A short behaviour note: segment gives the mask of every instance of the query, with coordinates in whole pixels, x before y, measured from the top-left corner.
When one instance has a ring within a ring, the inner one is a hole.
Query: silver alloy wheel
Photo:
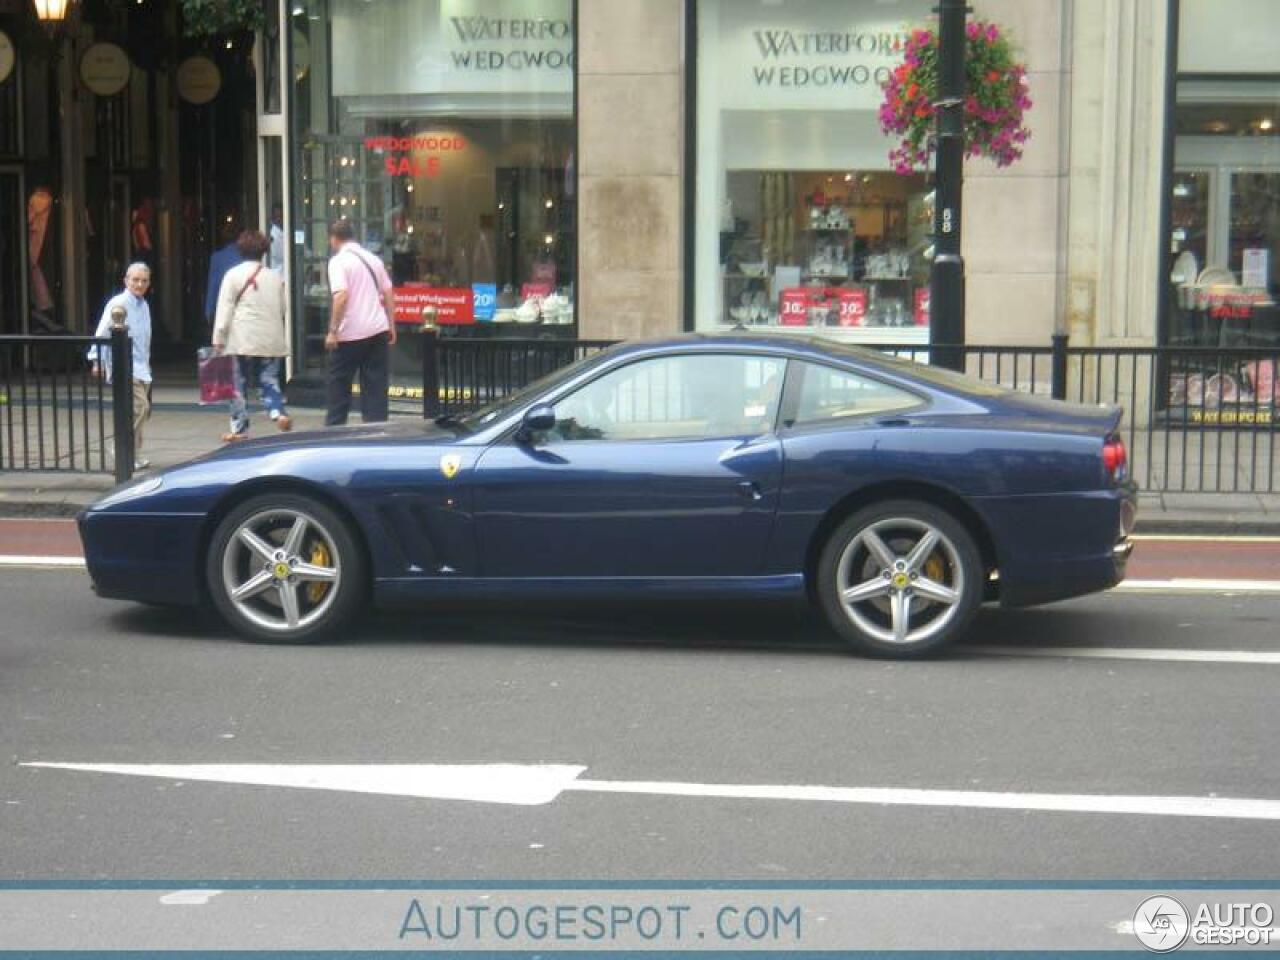
[[[267,509],[251,515],[239,524],[225,546],[222,559],[222,578],[227,597],[238,613],[249,621],[267,630],[285,634],[306,629],[324,617],[337,597],[341,580],[341,560],[332,535],[314,516],[294,509]],[[327,556],[329,565],[315,560],[317,556]]]
[[[943,531],[920,519],[905,517],[879,519],[853,537],[842,552],[836,570],[836,589],[845,613],[860,631],[886,644],[908,645],[924,641],[941,632],[956,617],[964,591],[964,572],[957,549]],[[931,572],[942,571],[942,577],[926,575],[926,565]]]

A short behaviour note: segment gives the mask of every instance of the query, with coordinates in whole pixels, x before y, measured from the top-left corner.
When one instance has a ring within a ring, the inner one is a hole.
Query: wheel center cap
[[[901,590],[906,588],[910,582],[909,576],[905,573],[899,572],[893,576],[892,581],[894,588]]]
[[[286,580],[291,574],[291,568],[286,562],[277,562],[273,568],[273,575],[279,580]]]

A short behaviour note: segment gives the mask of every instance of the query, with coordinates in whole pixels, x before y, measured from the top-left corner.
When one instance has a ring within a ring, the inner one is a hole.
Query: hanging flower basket
[[[996,25],[980,20],[966,24],[966,65],[965,140],[967,157],[986,157],[1002,168],[1018,160],[1030,133],[1024,124],[1024,113],[1033,105],[1026,88],[1026,66],[1015,60],[1012,44]],[[881,86],[885,96],[878,115],[882,130],[900,141],[888,154],[894,169],[903,174],[926,168],[935,146],[936,107],[938,84],[938,37],[934,29],[912,29],[904,50],[904,60]]]

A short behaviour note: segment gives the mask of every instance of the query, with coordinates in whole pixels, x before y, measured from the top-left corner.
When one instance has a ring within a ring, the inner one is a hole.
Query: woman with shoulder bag
[[[249,422],[247,396],[250,383],[257,383],[262,404],[281,432],[291,430],[292,422],[286,410],[280,386],[281,360],[287,353],[285,326],[285,294],[283,281],[278,272],[265,268],[263,261],[271,243],[261,231],[245,231],[239,235],[236,246],[244,261],[226,272],[219,291],[212,342],[215,350],[235,357],[235,379],[236,395],[230,402],[230,431],[222,436],[224,443],[248,439]]]

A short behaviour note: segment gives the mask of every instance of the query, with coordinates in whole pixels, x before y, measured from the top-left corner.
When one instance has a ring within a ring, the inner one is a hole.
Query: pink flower
[[[964,102],[966,156],[986,156],[1001,167],[1012,163],[1022,156],[1021,146],[1031,137],[1022,117],[1033,103],[1027,89],[1025,64],[1013,62],[1009,43],[997,26],[982,19],[966,23],[969,93]],[[907,33],[903,59],[881,86],[883,96],[877,116],[883,133],[899,139],[889,153],[890,165],[900,173],[927,167],[934,147],[934,110],[931,101],[936,76],[925,72],[925,65],[936,54],[937,38],[930,30],[917,28]]]

